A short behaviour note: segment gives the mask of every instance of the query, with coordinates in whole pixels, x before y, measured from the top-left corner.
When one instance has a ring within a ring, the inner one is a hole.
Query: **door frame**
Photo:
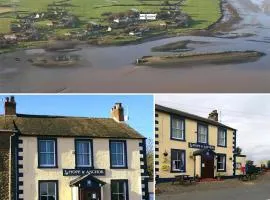
[[[207,152],[204,153],[206,154],[202,154],[201,157],[201,178],[214,178],[215,174],[215,168],[214,170],[215,162],[215,154],[212,153],[208,151],[208,152],[211,156],[212,157],[212,161],[213,165],[212,166],[212,170],[211,174],[213,174],[212,177],[203,177],[203,173],[204,174],[205,174],[205,171],[204,173],[203,172],[205,168],[206,167],[202,167],[203,162],[206,158],[205,159],[206,155]]]
[[[101,187],[97,188],[79,188],[78,193],[79,193],[78,195],[79,199],[78,197],[79,200],[84,200],[84,193],[93,191],[94,192],[95,192],[99,195],[100,199],[101,200],[102,200],[101,189]]]

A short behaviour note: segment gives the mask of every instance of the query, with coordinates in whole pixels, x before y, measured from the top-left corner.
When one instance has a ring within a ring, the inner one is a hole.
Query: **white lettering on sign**
[[[98,176],[104,176],[105,174],[105,169],[63,169],[63,175],[66,176],[79,176],[88,174]]]

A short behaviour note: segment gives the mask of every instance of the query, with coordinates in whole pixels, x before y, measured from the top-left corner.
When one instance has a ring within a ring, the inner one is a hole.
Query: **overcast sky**
[[[221,112],[220,118],[222,123],[237,129],[237,146],[239,146],[243,149],[243,153],[247,155],[249,159],[259,162],[261,160],[270,160],[270,95],[248,94],[239,95],[233,94],[181,94],[179,95],[156,95],[155,98],[156,103],[204,117],[208,117],[208,115],[212,110],[217,109],[219,113]]]

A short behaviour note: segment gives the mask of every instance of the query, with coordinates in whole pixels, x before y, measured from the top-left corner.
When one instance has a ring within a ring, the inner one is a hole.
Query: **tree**
[[[164,0],[164,5],[170,5],[169,0]]]
[[[146,151],[147,167],[147,171],[150,178],[153,178],[154,174],[154,150],[153,139],[148,138],[146,142]]]
[[[267,163],[267,167],[269,170],[270,166],[270,160],[268,160]]]
[[[236,150],[236,155],[241,155],[242,151],[243,150],[239,147],[237,147]]]
[[[254,161],[250,160],[247,160],[246,163],[248,165],[253,165]]]

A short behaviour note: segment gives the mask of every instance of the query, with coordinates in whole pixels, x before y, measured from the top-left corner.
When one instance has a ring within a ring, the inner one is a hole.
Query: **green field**
[[[133,8],[138,10],[141,12],[148,12],[152,13],[157,12],[163,7],[164,0],[71,0],[72,6],[68,6],[67,9],[72,13],[78,16],[81,20],[86,21],[94,21],[103,24],[108,22],[104,20],[106,16],[102,16],[103,13],[108,12],[117,13],[127,11]],[[169,34],[173,34],[185,32],[196,29],[203,29],[214,23],[219,19],[221,15],[220,10],[220,0],[185,0],[184,4],[181,8],[184,12],[188,14],[192,19],[191,25],[187,28],[176,29],[172,29],[168,31]],[[23,15],[29,13],[46,11],[48,4],[55,2],[59,2],[59,0],[17,0],[17,5],[12,7],[9,9],[15,10],[19,13]],[[11,0],[0,0],[0,33],[4,33],[9,32],[9,25],[14,18],[14,14],[5,12],[1,13],[1,5],[8,4]],[[66,30],[57,30],[56,33],[64,33]],[[121,35],[118,40],[129,40],[125,36],[121,39]],[[178,0],[170,0],[169,3],[174,3],[178,2]],[[156,21],[154,22],[150,22],[149,25],[151,24],[160,23],[160,21]],[[42,23],[37,25],[44,25]],[[133,40],[135,38],[130,38]]]
[[[194,22],[193,23],[192,28],[197,29],[202,29],[207,27],[214,23],[219,19],[221,15],[220,4],[220,0],[186,0],[185,6],[183,7],[183,11],[189,14],[192,18]]]

